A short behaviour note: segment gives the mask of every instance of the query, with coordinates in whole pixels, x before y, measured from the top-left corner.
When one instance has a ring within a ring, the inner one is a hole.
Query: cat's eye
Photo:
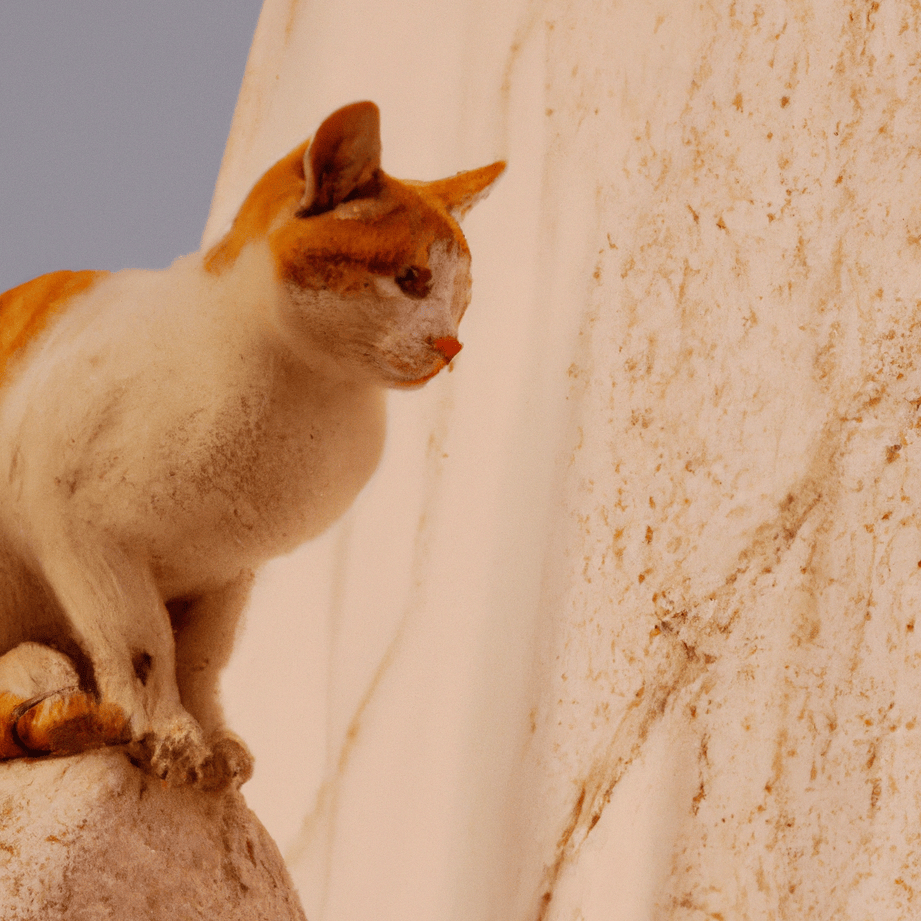
[[[425,298],[430,292],[432,285],[432,274],[429,269],[416,266],[406,266],[396,274],[395,281],[401,291],[409,297],[418,299]]]

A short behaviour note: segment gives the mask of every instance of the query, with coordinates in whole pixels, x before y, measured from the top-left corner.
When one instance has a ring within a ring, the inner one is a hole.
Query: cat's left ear
[[[379,109],[373,102],[365,101],[344,107],[331,114],[321,125],[304,155],[305,190],[297,216],[306,217],[330,211],[350,196],[361,194],[363,187],[371,188],[380,169],[381,146]]]
[[[453,217],[460,219],[478,202],[486,197],[494,183],[504,171],[506,167],[505,161],[497,161],[491,165],[458,174],[449,178],[426,183],[427,190],[438,198]]]

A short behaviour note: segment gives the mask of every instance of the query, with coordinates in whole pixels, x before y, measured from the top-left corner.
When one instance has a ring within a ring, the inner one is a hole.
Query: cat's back
[[[87,291],[100,279],[109,273],[102,271],[76,271],[62,270],[37,277],[0,295],[0,387],[6,381],[9,363],[45,330],[53,318],[62,312],[73,298]]]

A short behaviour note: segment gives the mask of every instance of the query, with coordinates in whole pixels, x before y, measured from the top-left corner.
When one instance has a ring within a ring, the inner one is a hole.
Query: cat
[[[257,181],[222,240],[159,271],[55,272],[0,294],[0,654],[0,757],[75,752],[107,744],[124,744],[134,761],[168,782],[218,789],[247,779],[253,762],[245,745],[224,727],[216,684],[257,567],[322,532],[347,509],[379,463],[384,439],[386,388],[421,386],[451,362],[461,348],[456,332],[470,298],[470,251],[457,222],[504,171],[503,161],[435,182],[398,181],[380,170],[379,108],[369,101],[343,107]]]

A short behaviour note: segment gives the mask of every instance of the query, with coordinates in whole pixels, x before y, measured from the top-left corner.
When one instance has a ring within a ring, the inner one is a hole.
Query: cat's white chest
[[[155,572],[166,596],[187,593],[220,581],[242,569],[253,568],[321,533],[347,509],[376,467],[384,443],[384,397],[379,388],[346,387],[335,393],[284,393],[256,408],[242,394],[237,406],[228,408],[200,438],[201,450],[173,457],[184,469],[164,455],[159,465],[168,472],[151,478],[151,494],[159,500],[161,513],[154,517],[149,542]]]
[[[336,383],[280,350],[263,332],[264,324],[247,318],[191,313],[175,297],[185,279],[177,270],[168,291],[158,289],[159,278],[141,274],[133,283],[113,282],[59,323],[5,399],[0,416],[10,488],[0,502],[18,523],[11,528],[28,534],[44,521],[68,521],[76,529],[144,558],[165,597],[192,594],[218,586],[317,535],[343,513],[376,467],[384,437],[384,394],[379,386],[340,379]],[[34,406],[44,407],[40,426],[36,424]],[[120,346],[125,335],[133,342],[130,351]]]

